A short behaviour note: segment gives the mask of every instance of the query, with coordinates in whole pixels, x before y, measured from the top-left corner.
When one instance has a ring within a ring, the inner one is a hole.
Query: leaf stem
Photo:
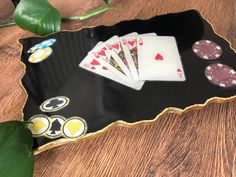
[[[89,11],[84,14],[77,16],[64,17],[63,19],[66,20],[84,20],[100,14],[106,11],[113,9],[113,8],[107,5],[105,5],[100,7],[99,7],[95,9]]]
[[[16,25],[15,21],[10,21],[12,22],[4,22],[0,23],[0,28],[3,27],[11,26]]]

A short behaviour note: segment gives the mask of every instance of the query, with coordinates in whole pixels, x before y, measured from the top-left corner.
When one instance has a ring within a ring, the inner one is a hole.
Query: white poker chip
[[[77,138],[83,135],[87,132],[87,124],[85,120],[79,117],[75,116],[73,117],[72,117],[66,120],[62,128],[62,133],[64,137],[69,138]]]
[[[70,99],[64,96],[56,96],[58,97],[54,97],[47,100],[42,103],[39,108],[40,108],[41,111],[46,112],[54,112],[62,109],[68,105],[70,101]]]
[[[30,56],[28,60],[30,63],[38,63],[43,61],[49,57],[52,53],[52,49],[50,47],[46,47],[48,48],[39,49],[32,54]]]
[[[32,136],[35,137],[40,137],[45,135],[47,131],[51,128],[51,123],[49,119],[46,115],[36,115],[32,117],[28,120],[30,122],[27,126],[30,131],[32,132]]]
[[[51,124],[51,128],[47,131],[45,136],[48,138],[53,139],[60,137],[62,135],[62,131],[61,131],[63,126],[66,119],[62,116],[58,115],[54,115],[50,117]]]
[[[52,46],[56,41],[56,39],[52,38],[47,40],[41,42],[41,43],[35,45],[28,50],[27,53],[33,53],[39,49],[46,48]]]

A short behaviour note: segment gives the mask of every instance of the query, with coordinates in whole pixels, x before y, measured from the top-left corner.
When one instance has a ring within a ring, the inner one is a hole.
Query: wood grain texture
[[[12,2],[10,1],[12,0],[0,0],[0,22],[3,22],[9,20],[11,18],[14,11],[14,6]]]
[[[189,111],[180,115],[170,113],[163,115],[156,121],[142,125],[138,125],[131,128],[120,126],[116,126],[108,130],[100,135],[51,149],[36,156],[35,177],[114,177],[118,176],[133,177],[160,177],[184,177],[188,176],[195,177],[232,177],[236,176],[236,150],[235,146],[236,134],[236,100],[232,100],[224,103],[211,103],[199,110]],[[77,29],[84,26],[105,25],[110,25],[123,20],[136,19],[134,18],[146,19],[156,15],[172,12],[177,12],[193,8],[198,10],[214,25],[216,32],[227,38],[231,42],[233,47],[236,48],[236,2],[233,0],[197,0],[188,1],[182,0],[151,0],[147,1],[143,0],[116,0],[112,3],[116,9],[89,20],[82,22],[65,22],[62,29]],[[23,66],[19,63],[20,47],[15,41],[19,38],[33,36],[28,32],[24,31],[15,26],[15,27],[4,28],[0,29],[0,69],[1,73],[0,82],[0,121],[15,120],[20,120],[22,111],[23,104],[26,99],[26,94],[19,84],[19,80],[23,77],[24,71]],[[87,1],[79,0],[73,0],[63,1],[51,0],[50,2],[60,9],[63,15],[77,15],[87,10],[99,5],[102,1],[96,0]],[[9,1],[5,0],[1,0],[0,7],[6,7]],[[0,17],[5,17],[7,12],[5,9],[4,12],[0,11]],[[8,6],[10,11],[13,8]]]

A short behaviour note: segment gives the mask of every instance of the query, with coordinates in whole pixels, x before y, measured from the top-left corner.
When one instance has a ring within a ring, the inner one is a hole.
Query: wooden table
[[[161,116],[160,118],[149,123],[135,125],[131,127],[127,126],[117,125],[98,135],[72,143],[51,149],[36,156],[35,177],[76,177],[80,176],[87,177],[111,177],[118,176],[129,177],[138,177],[171,176],[176,177],[183,176],[198,177],[202,176],[211,177],[230,177],[236,176],[235,160],[236,154],[236,99],[220,101],[225,103],[208,103],[205,107],[201,108],[190,109],[180,114],[172,113],[167,113]],[[163,14],[170,12],[177,12],[193,8],[199,10],[206,19],[207,19],[214,25],[216,32],[227,38],[231,42],[233,47],[236,48],[236,0],[177,0],[134,0],[115,0],[112,5],[117,8],[92,19],[82,22],[68,22],[63,24],[63,29],[76,29],[86,26],[102,25],[100,24],[110,25],[123,20],[139,18],[146,19],[156,15]],[[19,38],[33,36],[28,32],[24,31],[15,26],[0,29],[0,69],[1,73],[0,82],[0,121],[15,120],[20,120],[22,117],[22,108],[26,98],[26,94],[19,84],[24,74],[24,67],[19,63],[20,57],[20,47],[16,41]],[[51,1],[60,10],[63,15],[77,15],[102,3],[98,0],[85,1],[83,0],[72,0],[60,1],[55,0]],[[8,0],[1,0],[0,7],[0,19],[8,18],[13,11],[13,7]]]

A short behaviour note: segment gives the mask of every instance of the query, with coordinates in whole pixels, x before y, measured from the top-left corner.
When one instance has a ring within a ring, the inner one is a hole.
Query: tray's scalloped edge
[[[92,133],[85,134],[84,136],[77,138],[72,139],[64,138],[59,139],[41,146],[34,150],[34,155],[36,155],[40,154],[40,153],[50,149],[56,147],[69,143],[74,143],[78,141],[79,140],[85,139],[99,135],[115,126],[132,127],[140,125],[142,125],[154,122],[158,119],[163,115],[167,113],[174,113],[178,115],[182,115],[180,114],[185,113],[188,111],[197,110],[204,107],[209,103],[221,103],[235,99],[236,99],[236,95],[233,96],[225,98],[221,97],[213,97],[206,100],[205,103],[199,104],[195,104],[182,109],[174,107],[170,107],[165,109],[154,118],[152,119],[139,121],[132,123],[131,123],[121,120],[116,121],[108,125],[102,129]],[[21,80],[20,81],[20,85],[26,94],[26,98],[24,104],[22,108],[22,122],[24,115],[23,110],[26,104],[28,98],[28,94],[22,83],[22,80],[26,72],[26,66],[21,60],[21,58],[23,50],[23,46],[20,42],[20,40],[22,40],[26,38],[22,38],[17,40],[17,43],[21,46],[20,59],[20,63],[23,65],[24,69],[24,74]],[[232,46],[231,42],[227,39],[221,35],[216,32],[214,26],[196,9],[190,9],[185,11],[194,10],[195,10],[199,12],[202,18],[208,22],[212,28],[215,34],[227,41],[231,50],[233,50],[236,55],[236,52]],[[86,26],[79,29],[73,30],[63,30],[59,32],[55,32],[57,33],[64,32],[75,32],[85,28],[91,28],[96,26]],[[178,12],[173,12],[175,13],[186,12],[184,11],[176,11]],[[136,20],[147,20],[145,19],[133,19]],[[109,25],[106,26],[111,26],[115,24],[117,23],[113,24]],[[39,38],[43,38],[44,37],[36,36]],[[161,14],[164,15],[166,14]]]

